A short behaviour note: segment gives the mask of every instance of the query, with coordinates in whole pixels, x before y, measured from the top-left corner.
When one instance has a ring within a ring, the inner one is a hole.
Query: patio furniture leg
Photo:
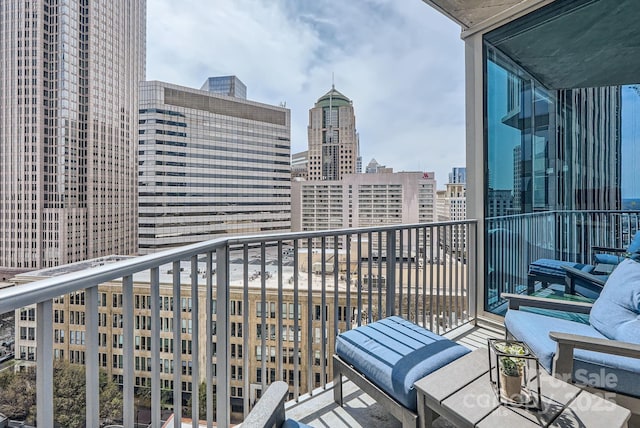
[[[403,413],[402,428],[418,428],[418,419],[419,419],[416,415],[409,411],[404,411]]]
[[[527,279],[527,293],[528,295],[532,295],[534,293],[535,289],[536,276],[529,274]]]
[[[418,391],[418,403],[417,407],[418,413],[418,428],[431,428],[434,420],[437,416],[426,404],[424,396],[425,395]]]
[[[421,417],[420,418],[421,427],[424,428],[431,428],[433,425],[433,421],[437,418],[437,414],[430,409],[431,408],[425,406],[424,410],[425,414]]]
[[[341,364],[337,361],[335,357],[333,359],[333,384],[334,384],[333,388],[334,400],[338,405],[342,407],[343,405],[342,377],[340,369]]]

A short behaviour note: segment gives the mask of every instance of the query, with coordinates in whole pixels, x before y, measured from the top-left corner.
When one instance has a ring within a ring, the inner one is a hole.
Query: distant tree
[[[5,390],[9,385],[12,381],[14,376],[14,372],[9,370],[5,370],[0,372],[0,390]]]
[[[106,372],[101,371],[99,380],[100,386],[100,418],[104,421],[111,422],[122,419],[123,397],[120,387],[116,384]]]
[[[199,386],[199,414],[201,419],[206,419],[206,383],[202,382]],[[214,416],[215,418],[216,404],[216,395],[214,392],[213,397],[213,406]],[[187,405],[190,413],[192,406],[192,396],[188,400]]]
[[[83,366],[76,365],[72,365],[66,362],[56,361],[54,365],[53,390],[54,404],[54,421],[61,426],[72,428],[81,427],[85,424],[85,412],[86,400],[85,391],[86,387],[85,378],[85,371]]]
[[[28,367],[28,369],[16,373],[11,370],[5,370],[0,377],[0,389],[3,393],[0,393],[0,413],[2,413],[11,419],[22,420],[26,420],[30,419],[32,407],[35,407],[36,398],[35,389],[35,370]]]
[[[86,402],[85,392],[86,388],[85,367],[61,361],[54,361],[53,394],[54,420],[57,425],[72,428],[85,426]],[[34,368],[27,368],[26,370],[15,373],[6,369],[0,376],[0,412],[12,419],[23,421],[34,422],[36,418],[36,377]],[[121,392],[118,387],[105,372],[101,372],[99,381],[100,389],[100,417],[104,420],[117,420],[121,419],[123,401]]]

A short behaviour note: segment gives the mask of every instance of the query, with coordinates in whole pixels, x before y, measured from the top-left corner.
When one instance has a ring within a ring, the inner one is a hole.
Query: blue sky
[[[308,111],[319,97],[330,89],[333,72],[337,89],[353,100],[364,165],[372,158],[396,171],[435,171],[439,187],[443,187],[452,166],[465,166],[464,122],[464,75],[463,42],[459,39],[460,28],[420,0],[217,0],[213,2],[202,0],[147,0],[147,79],[165,81],[198,89],[208,76],[235,74],[248,86],[248,99],[276,105],[284,101],[291,112],[292,152],[306,150]]]

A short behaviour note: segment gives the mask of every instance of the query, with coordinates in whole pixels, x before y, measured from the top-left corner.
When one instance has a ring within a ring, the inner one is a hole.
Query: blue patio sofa
[[[604,282],[612,269],[624,260],[628,258],[636,259],[640,258],[640,233],[636,233],[627,248],[614,248],[595,246],[591,248],[592,254],[592,264],[586,264],[553,259],[542,258],[530,263],[528,270],[528,291],[531,295],[534,290],[534,284],[537,280],[544,285],[553,284],[564,284],[566,279],[566,272],[567,270],[584,275],[598,278]],[[578,286],[577,292],[587,297],[598,297],[593,295],[593,290],[589,289],[590,278],[586,280],[587,288],[585,291],[588,295],[582,294],[579,287],[584,283],[579,277],[575,282]],[[604,272],[597,272],[598,266],[607,266],[611,266]]]
[[[509,308],[504,321],[508,336],[527,343],[545,369],[559,378],[616,393],[616,401],[636,413],[640,413],[640,263],[627,258],[611,273],[595,303],[583,303],[516,295],[503,295],[509,302]],[[589,325],[521,310],[520,307],[532,307],[589,314]]]
[[[339,334],[336,339],[336,346],[333,364],[334,401],[342,406],[342,375],[347,377],[380,404],[395,417],[402,422],[403,428],[416,427],[419,422],[417,412],[417,395],[413,384],[418,380],[468,353],[469,349],[419,326],[398,316],[392,316]]]
[[[627,258],[637,258],[640,253],[640,232],[636,232],[633,238],[627,247],[628,248],[613,248],[596,246],[592,247],[592,254],[593,264],[604,264],[617,265]]]

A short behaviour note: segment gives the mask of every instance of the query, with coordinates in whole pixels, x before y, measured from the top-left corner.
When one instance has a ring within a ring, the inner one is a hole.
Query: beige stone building
[[[365,174],[346,174],[341,180],[292,182],[292,231],[307,231],[376,226],[396,224],[410,224],[431,222],[435,220],[435,202],[436,182],[433,172],[401,172],[397,173]]]

